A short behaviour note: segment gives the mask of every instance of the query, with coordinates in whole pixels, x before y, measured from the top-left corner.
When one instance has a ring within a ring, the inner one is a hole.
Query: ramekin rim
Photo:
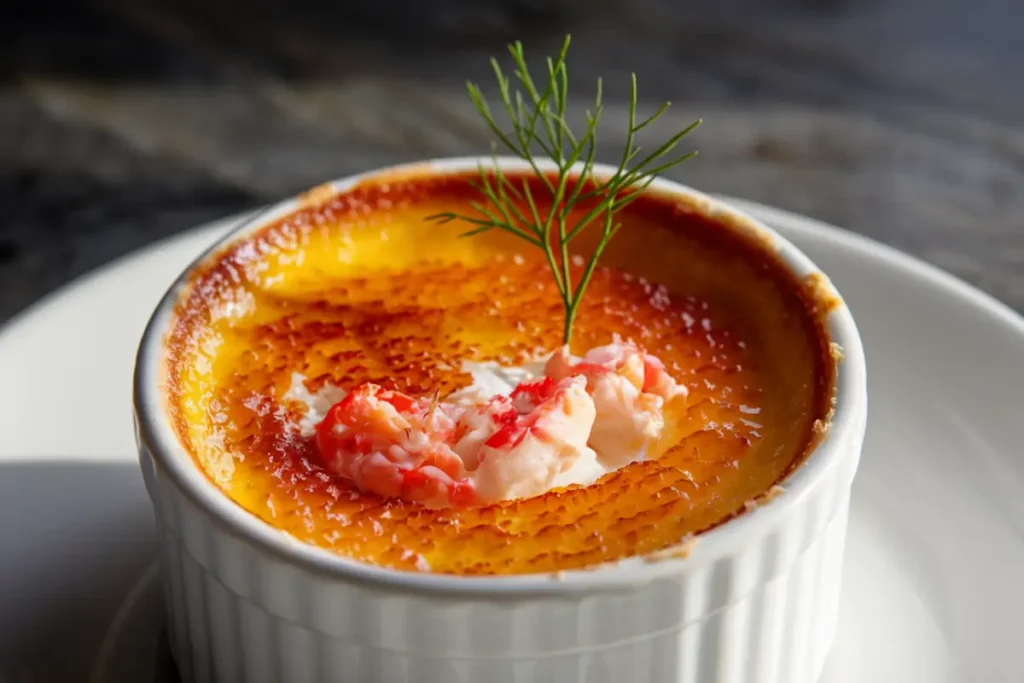
[[[223,530],[289,563],[298,564],[309,572],[351,582],[433,595],[481,595],[494,598],[540,595],[569,597],[583,593],[623,590],[685,573],[737,551],[782,524],[788,512],[806,498],[837,464],[845,448],[862,443],[867,406],[865,358],[859,332],[847,305],[826,275],[801,250],[769,226],[727,202],[671,180],[658,177],[647,191],[677,196],[713,216],[726,219],[737,229],[749,229],[771,241],[779,261],[798,277],[818,276],[838,303],[827,315],[828,336],[842,348],[843,362],[839,363],[835,380],[835,410],[826,435],[802,463],[784,478],[782,493],[697,536],[687,553],[654,561],[633,557],[592,567],[547,573],[477,577],[400,571],[357,562],[295,538],[246,511],[211,481],[182,445],[167,416],[160,388],[165,334],[176,303],[194,269],[228,245],[297,210],[310,193],[322,189],[335,194],[380,177],[461,174],[495,162],[493,157],[467,156],[403,163],[343,177],[252,213],[192,261],[172,283],[159,302],[147,324],[138,348],[133,383],[133,400],[139,440],[144,443],[161,472],[172,478],[177,489]],[[510,157],[496,157],[503,170],[530,170],[522,160]],[[593,173],[604,176],[616,170],[609,165],[595,164]],[[550,164],[541,164],[542,171],[551,169]]]

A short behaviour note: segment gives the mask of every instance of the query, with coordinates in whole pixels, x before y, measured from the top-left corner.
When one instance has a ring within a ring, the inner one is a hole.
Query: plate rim
[[[153,591],[159,591],[161,578],[158,559],[154,559],[140,574],[121,599],[114,615],[105,630],[99,646],[90,666],[88,680],[92,683],[109,683],[107,675],[111,669],[112,658],[116,656],[123,636],[123,631],[130,622],[139,604]]]
[[[887,264],[910,273],[929,283],[958,295],[961,299],[979,309],[986,310],[1017,333],[1024,335],[1024,313],[1020,313],[997,297],[951,273],[919,257],[875,239],[825,221],[774,206],[727,195],[715,195],[720,198],[754,214],[769,223],[784,223],[784,229],[825,239],[857,253],[862,257],[879,259]]]

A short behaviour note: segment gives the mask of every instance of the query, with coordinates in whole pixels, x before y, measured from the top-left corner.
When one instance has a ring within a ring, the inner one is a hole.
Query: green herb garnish
[[[507,231],[544,251],[565,307],[564,342],[568,345],[579,306],[603,250],[622,225],[614,220],[615,214],[634,200],[652,183],[656,176],[695,155],[696,151],[664,160],[683,138],[701,123],[698,119],[647,155],[637,160],[641,149],[635,142],[636,134],[659,118],[671,106],[667,101],[649,118],[637,123],[637,75],[631,74],[628,129],[622,155],[617,170],[605,180],[592,177],[596,151],[595,136],[602,109],[602,83],[598,78],[594,109],[586,111],[586,130],[579,136],[573,133],[567,122],[568,80],[566,56],[570,42],[568,35],[557,58],[547,58],[547,80],[541,91],[527,68],[521,42],[508,46],[516,67],[514,74],[522,90],[510,88],[511,83],[496,59],[491,59],[502,104],[513,129],[508,133],[496,122],[481,88],[472,82],[466,82],[470,98],[496,139],[492,144],[494,162],[491,167],[479,166],[479,188],[487,203],[471,202],[479,217],[446,212],[426,217],[439,224],[460,220],[475,226],[462,236],[472,236],[495,229]],[[528,176],[517,183],[502,172],[497,159],[499,145],[529,165],[549,195],[550,209],[541,212],[531,190]],[[602,233],[577,283],[571,282],[569,244],[593,221],[600,218]],[[590,200],[594,203],[581,219],[570,225],[569,219],[574,207]],[[532,149],[535,145],[556,168],[543,171]]]

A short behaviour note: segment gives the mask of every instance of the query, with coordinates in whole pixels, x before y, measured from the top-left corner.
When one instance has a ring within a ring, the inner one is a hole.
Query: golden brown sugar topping
[[[363,186],[308,206],[226,248],[195,272],[177,310],[168,342],[168,406],[182,442],[211,479],[241,506],[282,531],[355,560],[399,569],[465,574],[506,574],[565,570],[662,550],[741,512],[746,502],[765,493],[803,459],[814,443],[813,423],[828,416],[834,371],[828,340],[805,287],[777,264],[765,244],[742,237],[674,200],[653,196],[635,202],[619,218],[629,226],[609,247],[583,301],[574,329],[573,351],[581,352],[621,335],[660,357],[673,377],[689,389],[685,415],[678,416],[678,443],[658,460],[632,463],[589,486],[558,490],[533,498],[459,510],[439,510],[362,493],[321,467],[310,439],[299,430],[306,406],[285,398],[298,372],[310,393],[330,384],[347,390],[366,380],[416,396],[451,392],[470,384],[461,362],[493,360],[513,366],[560,345],[563,308],[541,254],[502,234],[460,239],[461,227],[428,225],[424,216],[465,204],[473,194],[467,177],[412,177]]]

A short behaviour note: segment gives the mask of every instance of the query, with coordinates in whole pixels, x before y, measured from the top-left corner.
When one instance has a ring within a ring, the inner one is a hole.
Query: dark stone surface
[[[465,77],[491,83],[486,59],[511,39],[522,38],[533,55],[547,55],[570,29],[574,36],[571,64],[575,96],[588,98],[597,75],[605,78],[609,127],[622,120],[629,70],[638,72],[642,103],[652,107],[665,98],[677,103],[655,133],[664,134],[698,116],[706,120],[694,141],[702,156],[672,175],[699,188],[759,200],[837,223],[932,261],[1024,311],[1024,89],[1019,88],[1024,67],[1024,5],[1014,0],[654,0],[377,0],[373,2],[245,2],[120,0],[61,2],[47,0],[0,11],[0,322],[72,278],[156,239],[339,175],[398,161],[487,151],[489,141],[462,91]]]

